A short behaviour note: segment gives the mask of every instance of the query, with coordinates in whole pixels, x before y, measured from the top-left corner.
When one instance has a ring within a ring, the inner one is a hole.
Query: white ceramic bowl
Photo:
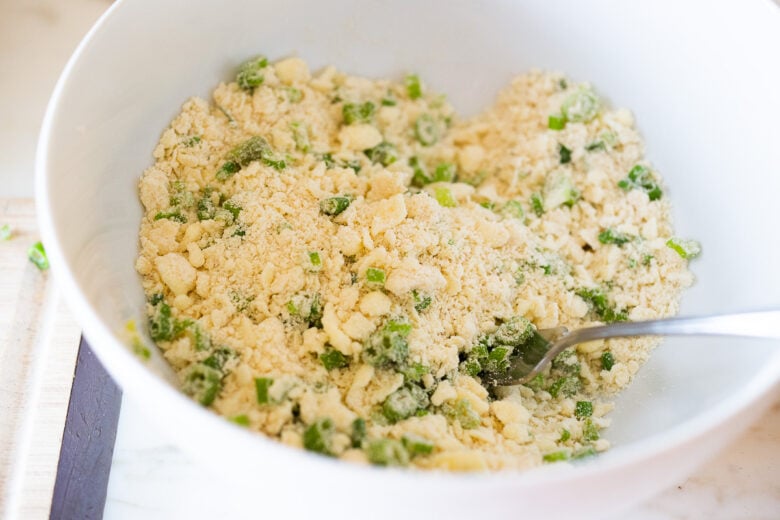
[[[588,79],[615,105],[633,108],[652,160],[668,184],[679,234],[702,241],[704,255],[692,264],[699,283],[685,295],[682,310],[687,314],[767,307],[780,303],[780,238],[777,211],[780,176],[777,163],[780,69],[780,13],[772,1],[534,1],[284,1],[133,0],[117,2],[84,39],[59,80],[44,122],[37,158],[37,193],[42,231],[55,277],[99,357],[130,398],[142,403],[149,415],[177,444],[214,465],[216,478],[233,479],[248,491],[231,500],[232,511],[259,516],[268,511],[369,517],[416,516],[461,518],[607,515],[647,497],[683,477],[735,435],[762,410],[763,399],[780,376],[780,356],[774,344],[744,341],[670,340],[660,347],[618,404],[608,436],[615,444],[611,451],[582,466],[553,465],[530,472],[474,475],[420,473],[359,467],[314,456],[246,432],[208,412],[178,392],[169,369],[157,354],[147,366],[130,353],[118,336],[127,318],[142,316],[143,296],[134,266],[141,209],[135,192],[139,175],[152,161],[151,152],[160,134],[188,96],[204,96],[243,59],[261,52],[274,59],[297,53],[316,69],[330,63],[350,73],[386,77],[417,70],[435,90],[445,92],[462,114],[479,111],[512,76],[533,67],[561,70],[580,80]]]

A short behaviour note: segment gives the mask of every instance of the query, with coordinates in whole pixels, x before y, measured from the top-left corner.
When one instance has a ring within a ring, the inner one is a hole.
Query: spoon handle
[[[780,310],[754,312],[696,317],[673,318],[632,322],[622,322],[601,326],[592,327],[575,330],[560,339],[560,343],[567,343],[565,347],[592,340],[619,337],[650,335],[692,335],[735,336],[774,339],[780,339]]]

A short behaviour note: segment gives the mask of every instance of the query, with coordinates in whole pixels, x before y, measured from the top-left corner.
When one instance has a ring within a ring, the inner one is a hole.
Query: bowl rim
[[[177,408],[208,428],[220,429],[226,440],[277,452],[277,456],[292,464],[318,465],[323,471],[367,475],[380,475],[384,478],[396,478],[415,484],[444,481],[454,486],[506,487],[533,486],[552,481],[582,481],[628,466],[641,464],[697,440],[751,407],[769,406],[772,401],[758,402],[780,388],[780,350],[738,391],[720,402],[665,431],[611,449],[605,454],[580,464],[552,464],[521,471],[511,470],[482,472],[478,474],[443,471],[414,471],[348,463],[310,453],[302,449],[291,447],[256,432],[248,431],[227,421],[216,413],[202,407],[152,373],[140,360],[129,351],[102,320],[79,286],[63,250],[51,205],[49,182],[48,154],[53,136],[53,126],[62,101],[64,91],[76,66],[96,35],[102,31],[106,22],[122,10],[128,0],[117,0],[101,15],[77,46],[60,75],[50,97],[41,126],[35,157],[35,197],[38,222],[58,291],[63,297],[100,360],[125,389],[144,387],[146,392],[152,391],[165,402],[166,408]],[[751,424],[747,423],[733,432],[734,437]],[[780,9],[774,9],[773,15],[780,17]],[[773,7],[771,0],[766,0],[761,3]]]

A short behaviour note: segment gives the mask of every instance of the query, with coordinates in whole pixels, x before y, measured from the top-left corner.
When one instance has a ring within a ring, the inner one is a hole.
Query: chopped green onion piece
[[[348,358],[341,352],[331,347],[326,347],[325,351],[318,357],[326,370],[330,371],[334,369],[341,368],[348,366],[349,362]]]
[[[400,441],[389,439],[376,439],[368,442],[365,448],[365,452],[368,459],[371,463],[383,466],[406,466],[409,461],[409,454]]]
[[[255,378],[256,395],[258,404],[268,404],[270,401],[269,393],[269,389],[273,383],[273,379],[265,377]]]
[[[595,288],[582,288],[575,293],[588,303],[592,311],[602,320],[607,323],[619,321],[628,321],[628,315],[625,310],[618,311],[610,304],[606,295],[601,289]]]
[[[568,441],[571,437],[571,435],[570,431],[564,428],[565,429],[562,429],[561,435],[559,439],[559,442],[564,442]]]
[[[567,460],[571,457],[568,450],[560,450],[554,452],[548,453],[543,455],[543,461],[549,463],[563,461]]]
[[[557,398],[559,395],[568,397],[574,395],[581,387],[581,382],[578,377],[570,376],[564,376],[557,379],[553,383],[548,390],[548,391],[552,397]]]
[[[512,218],[523,220],[525,219],[525,215],[521,201],[515,200],[508,200],[503,206],[500,211],[501,214],[507,217]]]
[[[306,450],[311,451],[325,455],[332,456],[332,437],[335,432],[335,426],[332,420],[328,418],[321,418],[310,425],[304,430],[303,437],[303,445]]]
[[[411,433],[407,433],[403,435],[401,440],[404,447],[412,458],[418,455],[423,455],[432,454],[434,447],[434,443],[431,441],[421,436]]]
[[[593,405],[591,401],[577,401],[575,407],[575,417],[580,419],[592,416],[593,412]]]
[[[217,178],[221,180],[220,174],[230,162],[234,163],[229,168],[228,177],[249,164],[254,161],[260,160],[266,165],[274,168],[280,170],[286,167],[286,161],[276,156],[267,140],[260,136],[254,136],[241,143],[228,153],[226,157],[227,161],[217,174]]]
[[[181,142],[182,145],[188,148],[190,148],[201,142],[202,138],[198,135],[196,135],[186,139]]]
[[[330,216],[335,216],[340,214],[347,209],[351,202],[351,197],[345,196],[336,196],[324,199],[320,201],[320,211],[324,214]]]
[[[429,307],[432,302],[432,297],[428,295],[420,294],[415,288],[412,292],[412,296],[414,301],[414,307],[417,312],[421,312]]]
[[[429,368],[424,365],[420,363],[413,363],[410,365],[405,365],[399,368],[399,372],[404,375],[405,382],[415,383],[419,383],[424,375],[430,372]]]
[[[643,254],[642,259],[642,263],[644,266],[648,266],[652,263],[651,262],[654,257],[652,254]]]
[[[231,177],[241,169],[241,167],[236,161],[229,160],[224,163],[216,173],[216,178],[222,181],[226,180]]]
[[[608,228],[599,233],[598,238],[599,242],[603,244],[614,244],[618,246],[621,246],[631,241],[633,237],[627,234],[623,233],[617,231],[612,228]]]
[[[49,261],[43,245],[40,241],[32,245],[28,250],[27,254],[30,261],[37,266],[39,270],[45,270],[49,268]]]
[[[455,180],[457,169],[455,165],[451,163],[440,163],[436,168],[432,178],[430,182],[452,182]]]
[[[384,270],[378,268],[370,267],[366,271],[366,279],[369,284],[384,285],[386,276]]]
[[[392,92],[388,91],[387,95],[386,96],[382,98],[381,103],[382,106],[393,106],[397,105],[397,101],[394,96]]]
[[[600,360],[603,371],[604,370],[610,371],[613,367],[615,363],[614,355],[610,351],[606,351],[602,353]]]
[[[567,121],[566,118],[560,115],[550,115],[548,118],[548,128],[554,130],[558,131],[564,129]]]
[[[597,150],[601,151],[605,151],[606,149],[606,145],[604,141],[602,140],[598,140],[586,145],[585,150],[589,152],[597,151]]]
[[[411,183],[412,185],[417,187],[421,187],[432,182],[431,178],[429,177],[420,161],[418,157],[413,156],[409,159],[408,164],[412,167],[413,175]]]
[[[600,439],[599,431],[598,427],[594,424],[591,418],[586,418],[585,422],[583,426],[583,432],[582,436],[583,440],[590,441],[594,441]]]
[[[578,460],[596,455],[597,453],[593,446],[586,446],[575,451],[572,455],[572,459]]]
[[[419,410],[423,410],[427,408],[430,403],[428,396],[424,389],[414,384],[410,384],[395,391],[387,397],[382,406],[382,413],[392,424],[412,416]]]
[[[563,116],[567,121],[576,122],[587,122],[594,118],[600,109],[600,103],[598,98],[591,88],[581,86],[566,98],[561,106],[561,112]]]
[[[289,314],[294,316],[298,314],[299,310],[297,306],[293,300],[289,300],[286,305],[286,308]]]
[[[320,301],[320,294],[316,293],[311,300],[306,318],[307,321],[310,327],[322,328],[322,324],[323,308]]]
[[[481,419],[478,413],[473,410],[469,401],[466,398],[457,400],[453,403],[449,402],[445,403],[442,407],[443,414],[453,420],[458,421],[463,429],[473,429],[477,427],[481,424]]]
[[[250,420],[247,414],[241,414],[228,419],[232,422],[238,425],[242,426],[247,427],[250,425]]]
[[[172,318],[170,306],[163,301],[159,301],[155,306],[155,311],[153,315],[150,315],[148,323],[150,336],[155,341],[169,341],[173,339],[175,335],[175,320]]]
[[[372,162],[381,164],[384,166],[388,166],[393,163],[398,159],[398,152],[395,146],[391,143],[384,141],[374,147],[363,151],[364,153]]]
[[[9,224],[6,224],[1,227],[0,228],[0,241],[5,241],[9,240],[12,236],[12,230]]]
[[[181,223],[186,223],[187,219],[185,215],[182,214],[180,210],[176,209],[172,209],[164,212],[158,212],[154,217],[155,221],[163,219],[167,219]]]
[[[434,192],[435,198],[440,205],[444,207],[457,207],[457,202],[454,198],[449,188],[441,186],[436,186]]]
[[[308,264],[307,269],[312,272],[317,272],[321,270],[323,265],[321,257],[319,251],[307,252]]]
[[[574,205],[580,197],[580,193],[574,184],[571,175],[566,171],[561,169],[552,172],[547,175],[543,189],[544,203],[544,210],[551,210],[563,205],[570,207]]]
[[[222,370],[227,362],[238,355],[232,350],[228,348],[218,348],[220,349],[215,349],[211,355],[202,362],[204,364],[218,370]]]
[[[423,90],[421,82],[419,76],[415,74],[410,74],[405,77],[405,84],[408,97],[413,100],[420,98],[423,94]]]
[[[571,150],[562,144],[559,144],[559,160],[560,164],[566,164],[571,162]]]
[[[356,123],[368,123],[372,120],[375,110],[375,106],[372,102],[368,101],[362,104],[356,103],[345,103],[342,108],[342,115],[344,124],[349,125]]]
[[[417,118],[414,128],[415,138],[424,146],[430,146],[439,140],[439,128],[434,118],[428,114],[423,114]]]
[[[501,324],[492,335],[495,342],[502,345],[520,346],[532,337],[535,331],[533,324],[526,318],[522,316],[513,316],[508,320]]]
[[[284,90],[286,90],[289,103],[298,103],[302,100],[303,94],[301,90],[297,88],[292,87],[288,87]]]
[[[310,152],[311,146],[307,128],[305,124],[299,121],[295,121],[290,124],[290,128],[292,132],[294,141],[296,146],[296,149],[304,153]]]
[[[642,165],[635,165],[629,172],[626,178],[619,181],[618,186],[625,191],[633,189],[638,189],[646,193],[651,201],[657,200],[662,197],[662,191],[654,179],[650,170],[646,167]]]
[[[544,213],[544,202],[540,194],[535,193],[531,195],[530,200],[530,204],[534,213],[535,213],[537,217],[541,217]]]
[[[409,351],[409,346],[406,338],[411,331],[411,325],[407,323],[398,321],[389,320],[383,328],[374,332],[365,343],[362,355],[363,360],[367,363],[379,368],[386,367],[392,365],[400,365],[406,361]]]
[[[264,76],[262,71],[268,64],[268,60],[263,56],[259,56],[246,61],[240,66],[236,77],[236,81],[241,89],[250,91],[264,82]]]
[[[212,404],[221,389],[222,372],[202,363],[196,363],[191,365],[185,370],[182,385],[182,391],[195,399],[204,406],[208,406]]]
[[[361,447],[363,442],[367,435],[367,431],[366,422],[363,418],[358,417],[353,421],[352,425],[352,429],[350,437],[351,439],[351,444],[353,448],[357,448]]]
[[[673,237],[667,240],[666,245],[673,250],[678,253],[679,256],[684,259],[691,259],[700,255],[701,251],[701,245],[695,240],[684,239],[677,237]]]

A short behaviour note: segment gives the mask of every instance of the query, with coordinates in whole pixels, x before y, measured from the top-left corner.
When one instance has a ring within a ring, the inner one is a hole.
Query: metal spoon
[[[509,386],[527,383],[544,369],[559,354],[567,348],[582,343],[599,339],[653,335],[664,336],[685,336],[689,335],[710,336],[730,336],[775,339],[780,339],[780,310],[765,311],[697,317],[689,317],[630,322],[621,322],[569,331],[564,327],[549,329],[541,329],[535,339],[525,344],[519,354],[512,357],[510,367],[506,372],[499,374],[491,374],[494,386]]]

